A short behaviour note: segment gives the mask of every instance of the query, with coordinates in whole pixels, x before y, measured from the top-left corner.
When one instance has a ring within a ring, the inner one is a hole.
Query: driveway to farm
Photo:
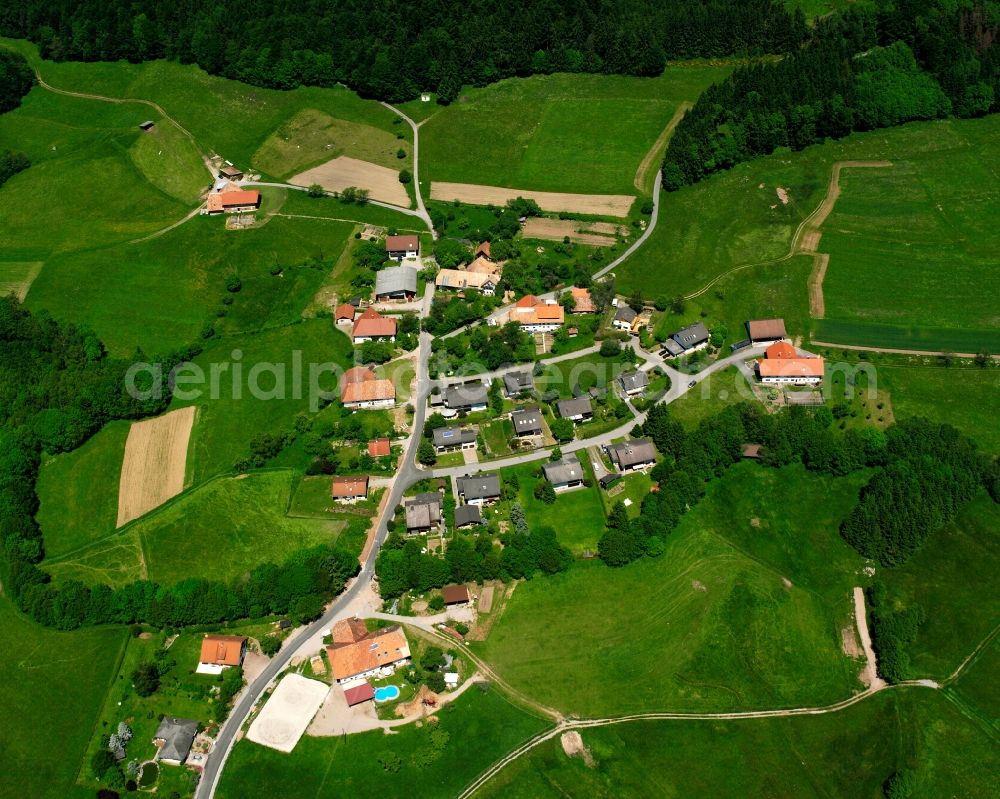
[[[398,109],[387,103],[383,102],[380,104],[392,111],[409,124],[413,135],[413,167],[412,172],[417,208],[417,215],[422,218],[436,240],[437,235],[423,201],[419,176],[419,129],[420,125],[416,123],[408,116]]]
[[[421,219],[430,227],[429,218],[425,218],[425,214],[421,214],[420,210],[415,210],[375,200],[368,199],[365,204],[384,208]],[[261,181],[247,181],[239,184],[244,187],[267,187],[288,189],[293,190],[307,192],[309,188],[288,183]],[[334,196],[334,192],[324,191],[325,196]]]

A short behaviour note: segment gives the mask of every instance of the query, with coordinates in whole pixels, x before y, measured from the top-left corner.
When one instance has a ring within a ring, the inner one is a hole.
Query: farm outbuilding
[[[139,128],[144,131],[148,131],[152,129],[155,123],[151,120],[147,120],[139,124]]]

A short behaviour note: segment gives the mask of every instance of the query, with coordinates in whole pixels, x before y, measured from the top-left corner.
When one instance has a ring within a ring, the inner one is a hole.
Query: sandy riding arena
[[[119,527],[157,507],[183,490],[187,452],[196,409],[192,406],[171,412],[163,416],[132,424],[125,447],[120,478],[118,515],[117,523]]]
[[[351,186],[369,190],[371,199],[407,208],[412,204],[404,186],[398,180],[398,171],[346,156],[341,156],[294,176],[289,181],[292,185],[307,186],[318,184],[328,191],[340,191]]]
[[[468,204],[502,206],[509,200],[519,197],[535,200],[543,210],[553,212],[561,211],[619,217],[626,217],[635,198],[628,195],[607,195],[542,192],[462,183],[434,182],[431,186],[431,200],[452,201],[457,200]]]
[[[559,220],[531,217],[525,223],[522,230],[524,238],[561,241],[568,236],[574,243],[596,246],[612,246],[616,241],[616,233],[620,229],[625,236],[628,232],[628,227],[598,222],[583,222],[571,220]]]
[[[287,753],[292,751],[331,690],[328,684],[292,673],[283,678],[249,728],[247,738],[256,743]]]

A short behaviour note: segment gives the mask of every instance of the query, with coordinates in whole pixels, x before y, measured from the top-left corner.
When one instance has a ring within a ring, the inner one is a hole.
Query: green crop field
[[[5,596],[0,596],[0,649],[4,654],[0,661],[0,722],[4,730],[4,778],[0,787],[0,796],[4,799],[27,796],[43,799],[80,799],[93,797],[93,790],[85,791],[75,786],[75,781],[125,642],[126,634],[122,628],[104,627],[67,633],[41,628],[20,615]]]
[[[438,724],[407,725],[386,736],[381,730],[328,738],[303,737],[291,754],[284,754],[244,740],[237,744],[222,775],[217,794],[222,799],[244,796],[249,785],[263,795],[315,799],[348,795],[398,797],[403,796],[424,799],[456,795],[482,771],[526,739],[545,728],[548,723],[510,704],[495,688],[483,693],[474,687],[457,700],[435,711]],[[431,735],[447,734],[442,752],[432,748]],[[394,756],[400,759],[395,769],[383,768],[379,761]]]
[[[956,690],[962,699],[969,703],[981,717],[1000,732],[1000,682],[996,678],[1000,670],[1000,639],[994,638],[970,664],[960,677],[956,685]]]
[[[997,776],[1000,761],[994,741],[944,698],[921,688],[879,694],[836,714],[808,717],[728,721],[642,721],[581,730],[583,742],[596,762],[591,769],[579,758],[567,758],[557,738],[537,747],[498,774],[477,796],[516,799],[544,799],[548,797],[687,797],[697,799],[734,796],[767,799],[776,797],[882,799],[882,783],[898,769],[915,768],[918,783],[912,797],[973,796],[995,795],[1000,786]]]
[[[79,579],[87,583],[105,582],[116,586],[144,576],[167,585],[189,577],[225,580],[235,578],[261,563],[282,561],[289,553],[313,545],[333,542],[346,523],[342,521],[286,517],[294,476],[290,470],[255,473],[244,478],[220,477],[183,495],[131,525],[65,557],[46,562],[45,567],[58,580]]]
[[[714,484],[709,496],[687,515],[669,539],[662,558],[642,560],[618,570],[599,563],[578,563],[569,572],[519,585],[505,612],[479,650],[504,678],[536,699],[567,712],[590,715],[657,710],[726,710],[829,703],[846,697],[859,688],[855,665],[841,654],[839,628],[850,615],[850,599],[846,590],[826,597],[795,583],[781,568],[758,562],[734,548],[717,530],[729,500],[719,493],[728,476]],[[844,492],[826,488],[829,480],[790,471],[782,475],[797,498],[807,497],[820,524],[835,516]],[[557,629],[559,645],[554,647],[552,631]],[[784,509],[775,499],[774,514]],[[765,496],[759,500],[764,506],[773,500]],[[791,537],[792,524],[781,535]]]
[[[682,66],[671,67],[659,78],[559,74],[502,81],[482,89],[467,89],[456,103],[432,114],[421,128],[421,177],[426,181],[451,181],[550,191],[619,194],[637,194],[634,182],[638,167],[682,102],[693,102],[707,86],[726,75],[729,68]]]
[[[59,557],[104,537],[115,529],[117,522],[119,481],[125,445],[131,425],[130,421],[117,421],[108,425],[78,449],[44,460],[36,488],[40,503],[37,518],[44,536],[47,557]]]

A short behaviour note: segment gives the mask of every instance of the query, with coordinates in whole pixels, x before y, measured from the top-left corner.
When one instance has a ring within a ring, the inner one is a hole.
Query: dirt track
[[[822,319],[825,315],[825,305],[822,287],[830,257],[829,254],[821,254],[817,253],[814,258],[814,267],[809,279],[809,294],[810,316],[816,319]]]
[[[289,179],[291,185],[304,186],[318,184],[328,191],[340,191],[351,186],[369,190],[371,199],[377,200],[406,208],[410,208],[411,202],[404,186],[398,180],[398,171],[360,160],[341,155],[321,165],[300,173]]]
[[[183,490],[188,446],[196,408],[192,406],[171,412],[163,416],[133,424],[130,429],[123,458],[120,480],[117,526],[119,527],[157,507]]]
[[[23,279],[19,281],[9,281],[11,282],[0,281],[0,298],[9,294],[13,294],[23,303],[33,282],[40,272],[42,267],[42,262],[32,262],[25,272]]]
[[[558,241],[562,242],[567,235],[571,241],[582,244],[594,246],[609,246],[615,243],[615,231],[618,226],[606,223],[588,223],[571,220],[559,220],[534,217],[528,219],[523,226],[523,237],[528,238]],[[588,232],[577,232],[584,229]]]
[[[635,198],[629,195],[608,195],[543,192],[483,185],[445,182],[434,182],[431,186],[431,199],[446,201],[458,200],[465,203],[476,205],[491,205],[502,206],[509,200],[519,197],[535,200],[544,211],[558,212],[562,211],[619,217],[626,217]]]
[[[645,156],[637,169],[634,179],[634,186],[640,193],[648,193],[649,175],[651,168],[658,167],[658,162],[662,157],[669,139],[674,130],[687,111],[694,105],[690,102],[684,101],[678,107],[673,116]]]

